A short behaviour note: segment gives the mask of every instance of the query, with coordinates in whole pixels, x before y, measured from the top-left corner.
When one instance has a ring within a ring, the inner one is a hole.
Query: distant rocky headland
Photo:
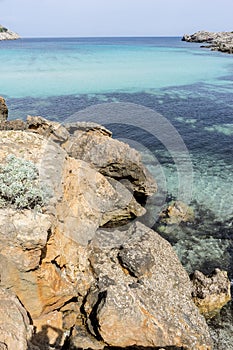
[[[213,32],[203,31],[199,31],[191,35],[187,34],[183,35],[182,41],[191,42],[203,43],[207,43],[209,45],[203,45],[200,47],[204,47],[209,48],[214,51],[219,51],[231,54],[233,54],[233,31],[231,32]]]
[[[20,38],[20,36],[16,33],[12,31],[11,31],[5,27],[4,28],[1,24],[0,26],[0,41],[3,40],[15,40]]]

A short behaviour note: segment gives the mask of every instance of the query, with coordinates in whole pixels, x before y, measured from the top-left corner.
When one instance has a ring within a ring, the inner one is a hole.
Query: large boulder
[[[155,183],[146,176],[138,153],[123,144],[111,139],[108,131],[101,126],[84,127],[80,135],[74,136],[86,140],[83,145],[88,148],[87,138],[90,143],[90,159],[103,143],[102,164],[107,157],[106,168],[110,166],[111,156],[118,165],[110,171],[110,178],[97,171],[98,166],[70,156],[66,153],[67,146],[72,136],[66,140],[67,131],[57,125],[37,118],[30,121],[32,128],[27,125],[28,131],[5,130],[0,132],[0,163],[6,165],[9,153],[26,161],[33,162],[38,171],[38,180],[48,193],[47,201],[39,207],[18,209],[2,201],[0,212],[0,286],[12,290],[23,304],[30,316],[35,329],[31,342],[30,349],[61,348],[64,344],[66,336],[72,332],[70,343],[71,349],[87,347],[86,348],[100,349],[106,346],[119,347],[135,346],[148,347],[175,347],[193,350],[204,350],[211,349],[211,343],[204,317],[200,314],[191,297],[191,284],[187,275],[170,245],[155,232],[136,221],[121,228],[106,228],[120,225],[127,220],[144,214],[145,210],[136,201],[132,193],[124,186],[128,181],[133,187],[133,191],[146,195],[155,190]],[[0,170],[1,178],[8,175]],[[116,168],[121,173],[118,179]],[[63,149],[59,144],[66,145]],[[123,178],[124,182],[116,181]],[[91,134],[94,140],[92,145]]]
[[[139,153],[128,145],[117,140],[111,138],[111,133],[101,126],[93,126],[93,123],[78,123],[76,124],[68,124],[67,129],[72,133],[70,137],[62,146],[67,152],[71,156],[77,159],[81,159],[91,164],[102,174],[113,178],[117,180],[127,179],[132,185],[132,190],[138,194],[144,196],[152,195],[156,190],[156,185],[155,181],[142,163],[141,157]]]
[[[89,260],[97,283],[92,287],[88,295],[84,306],[89,330],[96,338],[102,340],[110,346],[121,347],[139,346],[144,347],[163,347],[176,346],[185,349],[211,349],[211,341],[204,318],[200,315],[191,297],[191,285],[187,274],[180,263],[170,244],[153,231],[139,223],[134,223],[127,231],[109,230],[100,230],[90,244]]]
[[[29,313],[37,330],[34,339],[35,343],[41,342],[41,336],[44,331],[42,323],[48,324],[52,323],[51,328],[47,327],[49,344],[53,345],[56,334],[65,332],[62,319],[64,313],[66,317],[66,322],[72,328],[80,310],[80,301],[74,314],[73,307],[74,298],[82,300],[94,282],[86,247],[93,238],[98,228],[108,223],[115,223],[124,219],[144,214],[145,211],[135,200],[130,192],[122,185],[113,179],[107,179],[84,161],[70,158],[63,149],[48,138],[33,132],[7,130],[1,131],[0,144],[0,162],[5,164],[9,154],[33,162],[38,169],[40,182],[46,189],[48,193],[48,201],[42,208],[33,210],[25,209],[18,210],[10,206],[1,208],[0,225],[0,262],[1,286],[12,289],[19,298]],[[65,306],[65,311],[57,313]],[[61,346],[65,337],[61,337]],[[68,317],[71,313],[73,317]]]

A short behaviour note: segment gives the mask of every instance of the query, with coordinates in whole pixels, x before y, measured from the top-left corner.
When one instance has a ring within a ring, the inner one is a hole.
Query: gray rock
[[[6,121],[8,117],[8,109],[4,98],[0,96],[0,123]]]
[[[191,35],[185,34],[182,39],[182,41],[193,42],[202,43],[206,43],[210,44],[207,46],[205,45],[200,47],[207,47],[213,49],[211,50],[219,51],[232,54],[233,52],[233,32],[213,32],[203,31],[199,31]]]
[[[204,318],[200,315],[191,297],[191,285],[187,274],[181,265],[170,244],[153,231],[139,223],[135,223],[126,231],[112,230],[99,230],[90,245],[89,259],[96,281],[86,299],[84,307],[86,313],[89,330],[97,339],[101,339],[110,346],[123,347],[131,346],[160,347],[175,346],[187,349],[211,349],[211,341]]]
[[[112,132],[107,129],[103,126],[93,122],[77,122],[73,123],[67,123],[64,125],[70,134],[74,134],[78,130],[87,132],[90,131],[98,131],[101,133],[105,136],[109,136],[110,137],[112,136]]]
[[[211,318],[215,316],[221,309],[225,304],[231,300],[231,294],[230,287],[231,289],[231,284],[226,271],[222,271],[219,269],[215,269],[213,273],[209,276],[205,276],[201,271],[195,271],[191,278],[193,285],[193,289],[192,293],[193,299],[195,303],[198,307],[201,313],[207,318]]]
[[[63,126],[59,123],[50,121],[46,119],[39,116],[27,116],[27,130],[35,132],[55,142],[61,143],[67,140],[69,136],[69,134],[65,127]]]
[[[15,40],[20,38],[18,34],[13,32],[6,28],[1,25],[0,26],[0,41],[3,40]]]
[[[26,123],[23,121],[19,119],[15,119],[17,120],[6,120],[1,122],[0,125],[0,130],[22,130],[20,131],[26,130]]]

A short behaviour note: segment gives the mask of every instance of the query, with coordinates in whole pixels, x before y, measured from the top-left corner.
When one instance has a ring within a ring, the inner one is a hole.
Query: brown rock
[[[0,349],[13,350],[28,350],[28,340],[30,339],[32,331],[26,310],[23,307],[15,295],[11,292],[0,288]]]
[[[4,98],[0,96],[0,123],[6,121],[8,117],[8,109]]]
[[[201,271],[195,271],[191,278],[193,285],[193,290],[192,294],[194,302],[198,307],[201,313],[207,318],[211,318],[215,316],[221,309],[221,308],[231,300],[231,292],[230,290],[231,284],[226,271],[222,271],[219,269],[215,269],[213,273],[209,276],[205,276]]]
[[[42,251],[45,247],[47,242],[48,232],[51,227],[51,220],[49,215],[38,213],[36,214],[29,210],[25,210],[19,211],[11,209],[0,209],[0,254],[8,259],[9,258],[15,265],[19,271],[26,272],[38,268]]]
[[[81,128],[74,131],[74,132],[71,136],[62,146],[67,152],[71,156],[77,159],[81,159],[91,164],[102,174],[117,179],[115,180],[128,179],[132,184],[132,188],[136,193],[147,196],[148,195],[152,195],[157,189],[155,181],[149,173],[142,163],[140,154],[126,144],[117,140],[112,139],[108,134],[104,133],[101,128],[99,129],[87,128],[85,129]]]
[[[31,340],[31,343],[39,347],[39,349],[46,349],[50,346],[52,347],[59,348],[64,345],[65,337],[63,326],[62,313],[55,310],[54,312],[44,315],[37,319],[34,319],[33,322],[35,329],[34,334]]]
[[[104,136],[108,136],[110,137],[112,136],[112,132],[103,126],[93,122],[77,122],[73,123],[67,123],[64,125],[65,127],[72,136],[76,131],[90,132],[88,131],[96,131],[100,133]]]
[[[50,141],[59,142],[63,142],[67,140],[69,136],[69,134],[65,127],[60,124],[61,123],[51,121],[39,116],[27,116],[27,129],[28,131],[32,131],[52,140]]]
[[[80,244],[85,246],[93,238],[98,227],[103,225],[108,222],[115,222],[127,218],[135,217],[135,215],[140,215],[144,214],[144,209],[137,204],[130,193],[120,184],[121,191],[117,192],[104,176],[91,167],[85,162],[72,158],[68,158],[64,165],[64,171],[63,175],[64,191],[63,199],[57,205],[57,211],[58,225],[60,232],[74,240]],[[122,194],[128,194],[125,198]]]
[[[91,290],[86,299],[85,310],[88,317],[87,322],[90,331],[93,335],[102,339],[110,346],[123,347],[132,346],[155,347],[168,347],[174,346],[186,349],[212,349],[211,341],[205,321],[200,315],[191,298],[191,285],[188,276],[179,261],[169,243],[163,239],[155,232],[139,223],[135,223],[126,231],[99,230],[90,245],[90,261],[97,283]]]
[[[85,247],[94,236],[98,227],[106,223],[133,217],[144,213],[144,209],[133,199],[129,191],[112,179],[112,184],[102,175],[82,161],[67,157],[65,152],[56,144],[38,134],[19,131],[2,131],[0,141],[0,159],[3,163],[6,157],[10,153],[18,157],[23,157],[34,162],[38,168],[41,182],[49,190],[51,197],[47,206],[39,213],[28,210],[18,211],[11,209],[2,209],[0,219],[0,258],[2,262],[2,285],[13,289],[25,306],[33,319],[37,318],[44,314],[53,312],[78,295],[85,296],[93,281],[87,254]]]

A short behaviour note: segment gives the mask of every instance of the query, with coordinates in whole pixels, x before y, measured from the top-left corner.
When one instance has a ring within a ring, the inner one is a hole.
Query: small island
[[[4,28],[1,24],[0,26],[0,41],[5,40],[15,40],[20,38],[20,36],[16,33],[12,31],[11,31],[5,27]]]
[[[209,45],[203,45],[200,47],[210,48],[214,51],[219,51],[231,54],[233,54],[233,31],[231,32],[213,32],[203,31],[199,31],[191,35],[185,34],[182,39],[182,41],[191,42],[203,43],[207,43]]]

